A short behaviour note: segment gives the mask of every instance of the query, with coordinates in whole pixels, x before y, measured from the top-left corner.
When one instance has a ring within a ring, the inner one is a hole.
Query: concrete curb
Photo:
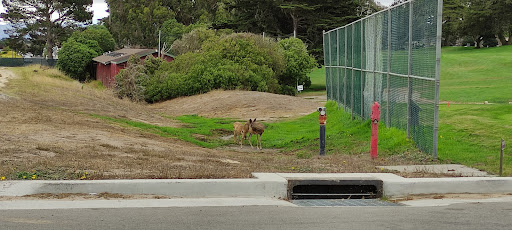
[[[501,194],[512,193],[512,177],[468,177],[446,178],[405,178],[389,173],[329,173],[321,174],[299,173],[252,173],[255,178],[247,179],[170,179],[148,180],[116,180],[76,181],[0,181],[0,196],[20,196],[44,193],[99,193],[104,192],[126,194],[150,194],[192,198],[233,197],[254,197],[287,198],[287,187],[289,179],[297,179],[320,180],[333,179],[338,180],[359,178],[363,179],[378,179],[383,181],[383,195],[389,197],[401,197],[410,195],[431,194],[467,193],[478,194]]]
[[[282,198],[286,197],[286,188],[287,182],[284,178],[280,177],[275,174],[262,174],[254,173],[255,179],[168,179],[146,180],[105,180],[87,181],[83,180],[57,181],[8,181],[0,182],[0,196],[20,196],[44,193],[101,193],[103,192],[125,194],[142,194],[161,195],[183,197],[259,197]]]

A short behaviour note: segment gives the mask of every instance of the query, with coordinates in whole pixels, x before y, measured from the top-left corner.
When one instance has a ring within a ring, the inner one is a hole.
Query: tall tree
[[[461,34],[470,37],[474,40],[476,49],[482,47],[484,39],[490,37],[494,38],[495,34],[495,29],[493,26],[493,13],[490,7],[491,7],[492,3],[487,0],[464,0],[463,3],[465,7],[463,13],[463,17],[461,29]]]
[[[464,8],[460,0],[443,0],[443,19],[442,38],[443,36],[442,45],[444,46],[451,45],[455,45],[461,33],[460,32],[462,21]]]
[[[161,0],[150,1],[136,0],[105,0],[109,6],[110,15],[108,19],[103,21],[105,21],[105,25],[113,35],[117,43],[121,46],[125,45],[137,47],[142,47],[153,48],[157,46],[158,42],[158,32],[163,23],[170,18],[174,17],[174,13],[168,7],[164,7]]]
[[[2,2],[6,12],[1,14],[1,17],[12,24],[13,29],[6,31],[11,38],[25,39],[27,37],[35,42],[40,39],[44,39],[47,50],[51,51],[55,44],[62,40],[62,35],[69,33],[69,28],[77,25],[91,23],[92,17],[92,12],[87,8],[92,6],[93,0],[3,0]],[[53,59],[53,52],[47,52],[48,58]]]

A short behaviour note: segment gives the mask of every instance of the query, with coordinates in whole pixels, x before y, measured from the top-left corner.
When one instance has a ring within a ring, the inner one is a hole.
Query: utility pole
[[[158,57],[161,58],[161,49],[160,51],[161,43],[161,30],[159,30],[159,33],[158,40],[159,38],[158,43]]]

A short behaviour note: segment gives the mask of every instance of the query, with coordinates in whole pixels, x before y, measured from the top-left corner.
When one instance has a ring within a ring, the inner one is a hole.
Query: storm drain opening
[[[291,200],[316,199],[376,199],[382,197],[382,180],[364,179],[365,180],[357,179],[344,179],[342,180],[288,180],[288,198]]]

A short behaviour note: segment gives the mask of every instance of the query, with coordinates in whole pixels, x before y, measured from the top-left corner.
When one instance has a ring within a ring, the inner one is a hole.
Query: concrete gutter
[[[0,196],[20,196],[44,193],[100,193],[104,192],[124,194],[146,194],[193,198],[202,197],[206,198],[219,197],[249,197],[286,198],[288,181],[293,179],[324,180],[333,179],[338,180],[360,178],[361,180],[368,179],[378,179],[383,181],[383,195],[389,197],[401,197],[409,195],[430,194],[468,193],[479,194],[503,194],[512,193],[512,177],[465,177],[443,178],[405,178],[389,173],[327,173],[323,174],[295,173],[253,173],[254,178],[248,179],[169,179],[147,180],[100,180],[84,181],[80,180],[64,181],[0,181]]]

